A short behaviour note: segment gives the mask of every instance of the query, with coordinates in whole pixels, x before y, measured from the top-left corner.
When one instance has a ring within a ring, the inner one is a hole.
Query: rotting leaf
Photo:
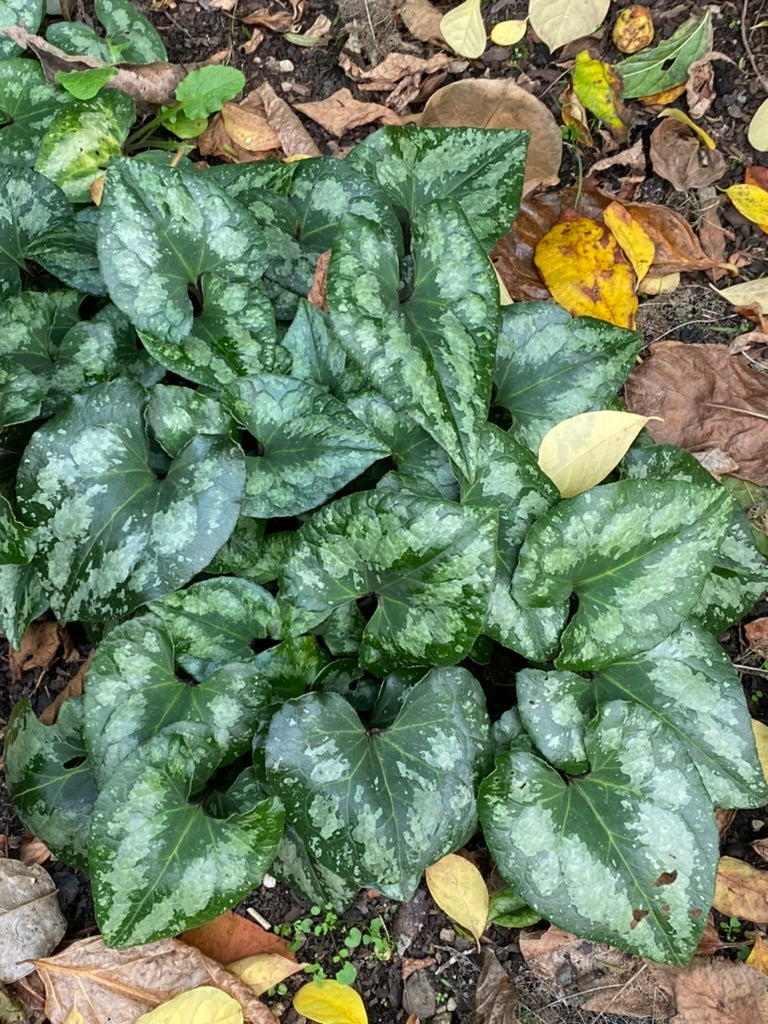
[[[627,131],[622,120],[621,92],[622,88],[621,80],[611,65],[591,56],[587,50],[582,50],[577,55],[572,74],[572,81],[574,92],[585,108],[602,122],[610,127],[618,142],[626,139]]]
[[[687,125],[676,118],[665,117],[651,134],[650,149],[651,162],[656,173],[671,183],[676,190],[683,191],[692,188],[703,188],[719,180],[727,171],[727,163],[722,153],[702,146],[697,136]]]
[[[671,979],[662,975],[659,982],[666,988],[671,988],[681,1024],[710,1024],[727,1014],[727,1018],[735,1024],[760,1024],[768,1018],[768,994],[764,977],[757,971],[742,963],[717,960],[702,963],[697,957],[690,966],[678,972]]]
[[[448,854],[433,864],[426,868],[425,874],[427,886],[437,906],[445,912],[449,918],[468,930],[478,942],[485,930],[488,921],[489,893],[484,880],[477,867],[466,858],[453,854]]]
[[[485,949],[483,965],[477,984],[475,995],[475,1009],[472,1019],[474,1024],[517,1024],[519,1019],[517,1015],[517,995],[512,981],[491,949]]]
[[[654,37],[654,29],[651,12],[647,7],[640,5],[635,5],[623,9],[619,12],[612,30],[612,40],[617,49],[622,53],[629,54],[635,53],[649,46]]]
[[[356,100],[348,89],[342,87],[324,100],[294,104],[295,109],[315,121],[331,134],[340,137],[355,128],[375,122],[383,124],[401,124],[403,119],[390,108],[384,105]]]
[[[293,1005],[295,1011],[317,1024],[368,1024],[368,1018],[363,1001],[358,993],[351,987],[326,978],[321,981],[314,981],[305,985],[294,994]]]

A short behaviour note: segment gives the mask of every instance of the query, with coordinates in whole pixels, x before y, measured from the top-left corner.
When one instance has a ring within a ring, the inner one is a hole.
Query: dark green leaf
[[[493,512],[412,496],[365,492],[340,499],[319,511],[298,530],[295,547],[284,565],[279,588],[289,629],[301,634],[323,621],[334,609],[372,594],[376,599],[376,609],[365,627],[360,653],[361,664],[373,669],[389,669],[401,664],[455,664],[467,654],[482,626],[494,572],[497,519]]]
[[[473,128],[430,128],[387,126],[369,136],[355,147],[346,162],[380,186],[412,219],[420,208],[433,200],[450,197],[459,202],[476,235],[488,250],[507,232],[517,213],[522,191],[525,157],[529,134],[524,131],[503,131]]]
[[[91,813],[96,796],[96,788],[89,770],[82,734],[83,709],[81,699],[68,699],[62,705],[54,725],[44,726],[35,715],[29,700],[25,698],[15,705],[6,729],[4,756],[5,776],[9,792],[19,815],[27,829],[35,835],[44,836],[46,844],[53,853],[71,866],[85,869],[87,865],[86,842]]]
[[[580,413],[605,408],[622,385],[642,346],[642,337],[637,333],[588,317],[573,318],[556,304],[540,302],[521,302],[503,308],[494,379],[496,404],[508,410],[514,416],[516,437],[536,454],[545,433],[558,422]]]
[[[35,548],[34,531],[26,527],[16,519],[11,506],[5,497],[0,494],[0,565],[28,565],[34,556]]]
[[[71,219],[72,213],[71,207],[61,190],[36,171],[24,168],[0,167],[0,298],[17,293],[21,290],[21,275],[20,270],[24,269],[28,248],[37,238],[58,225]]]
[[[121,61],[133,64],[144,64],[156,61],[167,61],[168,57],[165,47],[157,31],[148,19],[141,14],[129,0],[95,0],[94,5],[96,16],[104,27],[111,46],[120,50],[119,56]]]
[[[158,384],[152,390],[146,414],[148,425],[158,442],[171,457],[176,457],[186,444],[196,435],[235,436],[235,424],[218,399],[201,391],[179,386]]]
[[[9,60],[0,60],[0,164],[31,168],[34,164],[42,137],[58,110],[68,102],[68,96],[48,83],[40,66],[35,60],[14,58]]]
[[[49,25],[46,31],[46,40],[72,56],[88,56],[108,63],[112,61],[113,55],[107,42],[94,29],[80,21],[60,21]]]
[[[578,775],[589,768],[584,741],[584,730],[596,707],[596,702],[591,698],[585,678],[569,671],[546,671],[528,668],[516,673],[517,707],[521,722],[537,748],[551,765],[562,771]]]
[[[246,459],[246,484],[242,511],[246,515],[262,518],[298,515],[319,505],[355,478],[376,460],[390,453],[360,422],[346,406],[313,383],[271,374],[263,374],[234,381],[226,390],[224,401],[230,412],[259,442],[261,454]]]
[[[10,564],[0,566],[0,632],[4,633],[11,647],[16,650],[20,649],[22,637],[30,623],[48,609],[48,600],[43,591],[39,576],[32,564],[22,566]]]
[[[282,832],[283,809],[275,798],[240,807],[240,811],[220,819],[208,814],[197,797],[228,756],[203,726],[185,725],[155,736],[127,758],[99,794],[94,809],[89,840],[89,861],[96,914],[105,942],[114,947],[130,946],[168,937],[211,920],[256,888],[273,860]]]
[[[513,886],[506,886],[493,892],[490,897],[488,921],[499,926],[510,928],[523,928],[528,927],[540,920],[540,916],[536,911],[529,907]]]
[[[492,267],[459,207],[451,200],[443,200],[421,208],[413,220],[411,240],[413,282],[404,293],[398,249],[380,225],[348,213],[339,228],[327,276],[328,303],[339,340],[371,382],[397,410],[405,410],[449,453],[467,478],[475,476],[479,439],[489,409],[498,321],[498,288]]]
[[[272,719],[266,749],[268,780],[289,810],[288,817],[313,858],[358,886],[374,887],[397,899],[409,899],[426,867],[467,840],[475,826],[474,783],[487,755],[489,724],[482,690],[470,674],[461,668],[434,670],[408,693],[392,728],[369,735],[352,707],[338,694],[309,694],[285,705]]]
[[[522,546],[512,582],[514,593],[519,602],[536,606],[564,607],[575,593],[579,607],[562,635],[558,668],[592,669],[647,648],[671,633],[692,610],[727,530],[731,510],[726,492],[675,480],[625,480],[603,485],[558,504],[533,525]]]
[[[105,296],[107,291],[99,265],[96,246],[98,213],[94,207],[87,207],[74,214],[72,218],[61,222],[32,241],[27,250],[27,256],[42,266],[65,284],[92,295]]]
[[[4,35],[2,29],[14,27],[21,24],[29,33],[34,33],[42,22],[46,9],[45,0],[0,0],[0,61],[16,56],[21,51],[21,47]]]
[[[579,936],[625,948],[654,961],[688,964],[705,925],[713,891],[718,855],[718,838],[710,799],[693,763],[681,749],[677,738],[646,708],[614,700],[603,707],[585,730],[585,745],[591,769],[587,775],[566,780],[535,755],[523,752],[503,754],[494,773],[482,783],[477,803],[486,841],[503,875],[544,918]]]
[[[224,438],[196,437],[171,464],[164,479],[157,479],[149,465],[150,449],[143,418],[147,395],[139,385],[120,380],[92,387],[36,432],[24,455],[17,478],[21,520],[36,527],[39,545],[36,565],[55,612],[61,620],[105,621],[124,615],[144,603],[179,588],[207,565],[236,523],[244,480],[244,462],[241,450]]]
[[[360,391],[364,385],[364,379],[357,368],[347,356],[334,333],[330,318],[315,306],[303,299],[299,302],[296,314],[281,343],[292,355],[291,376],[301,380],[311,381],[323,387],[336,398],[343,399]]]
[[[710,9],[705,9],[702,13],[691,17],[668,38],[663,40],[654,48],[646,48],[620,61],[615,67],[623,82],[623,99],[655,95],[686,82],[690,65],[712,48],[712,30]]]

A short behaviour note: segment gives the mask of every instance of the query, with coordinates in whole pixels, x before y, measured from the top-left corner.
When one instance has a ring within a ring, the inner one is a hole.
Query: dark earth
[[[451,1024],[471,1020],[483,956],[473,941],[461,937],[422,889],[403,908],[369,891],[335,922],[322,907],[317,915],[280,883],[253,893],[237,910],[245,915],[250,907],[289,938],[303,936],[299,959],[320,965],[330,978],[340,969],[338,954],[351,927],[359,927],[364,934],[379,917],[386,940],[378,955],[362,944],[348,955],[358,972],[355,986],[364,1000],[371,1024],[403,1024],[409,1018]],[[306,0],[301,24],[308,26],[323,12],[332,20],[331,31],[321,46],[299,48],[268,29],[260,46],[250,55],[240,52],[250,35],[239,19],[263,5],[261,0],[240,0],[229,14],[208,2],[159,2],[154,6],[136,3],[160,31],[172,62],[195,62],[226,49],[230,63],[245,72],[248,90],[267,80],[287,101],[320,100],[345,87],[359,99],[383,102],[384,94],[360,92],[339,66],[339,55],[356,40],[363,40],[365,51],[351,54],[358,64],[370,66],[392,49],[429,57],[436,49],[413,38],[385,0]],[[768,29],[748,33],[751,55],[745,50],[740,21],[752,27],[768,19],[768,0],[747,4],[740,1],[713,5],[714,50],[727,53],[735,63],[716,62],[715,101],[701,123],[731,163],[719,187],[742,181],[745,164],[768,164],[768,153],[756,154],[746,142],[747,126],[766,93],[753,68],[768,76]],[[711,288],[704,274],[688,274],[677,292],[641,302],[637,324],[648,343],[668,336],[687,342],[725,342],[747,326]],[[545,45],[531,43],[531,33],[513,49],[491,45],[459,75],[448,75],[444,84],[459,78],[524,77],[523,85],[550,106],[559,122],[558,100],[576,44],[552,57]],[[75,627],[43,665],[11,672],[7,642],[0,640],[0,770],[4,729],[14,703],[29,696],[39,714],[75,675],[89,648],[87,637]],[[519,1021],[579,1023],[599,1019],[580,1007],[580,992],[549,989],[537,982],[522,960],[515,930],[491,926],[483,939],[516,983]],[[60,902],[68,923],[67,941],[97,933],[87,877],[50,859],[44,864],[58,886]],[[768,725],[768,670],[745,642],[742,622],[719,638],[740,672],[752,715]],[[749,844],[768,835],[768,807],[737,813],[722,837],[722,853],[765,867]],[[742,272],[748,278],[768,275],[768,238],[733,209],[723,210],[726,228],[734,234],[728,249],[746,252],[752,261]],[[632,198],[676,208],[695,225],[695,200],[654,174],[649,161],[646,178]],[[13,810],[0,772],[0,855],[19,857],[26,838]],[[649,2],[658,37],[666,36],[701,8],[690,0],[676,4]],[[500,0],[482,6],[486,24],[526,16],[526,0]],[[307,979],[301,973],[287,982],[287,993],[267,1000],[284,1024],[303,1021],[290,1006],[290,994]],[[634,100],[629,142],[648,137],[656,115]],[[324,154],[339,155],[340,142],[307,118],[306,127]],[[42,1024],[46,1020],[32,982],[22,993],[30,1024]],[[716,956],[736,956],[752,934],[747,921]],[[561,188],[577,182],[579,168],[567,146],[561,171]],[[94,24],[90,4],[77,0],[70,5],[70,17]],[[597,44],[602,60],[619,60],[606,30]],[[604,154],[602,137],[596,135],[596,149],[583,151],[584,171]],[[341,146],[350,146],[372,129],[364,127],[344,135]],[[426,962],[404,982],[404,958]],[[757,605],[745,621],[768,614],[768,604]],[[610,27],[623,4],[614,2],[604,25]],[[621,1024],[629,1019],[602,1013],[603,1024]],[[482,849],[473,851],[481,868],[489,868]],[[289,3],[274,2],[271,10],[290,10]],[[657,1013],[655,1023],[668,1020]],[[723,922],[715,913],[715,928]]]

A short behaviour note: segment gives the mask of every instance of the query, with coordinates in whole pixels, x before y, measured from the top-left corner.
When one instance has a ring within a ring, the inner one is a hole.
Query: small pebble
[[[456,938],[456,933],[453,929],[449,928],[445,928],[440,931],[439,935],[440,941],[449,944],[455,942]]]
[[[295,66],[292,61],[287,59],[283,59],[278,62],[278,67],[281,73],[289,73],[295,71]]]

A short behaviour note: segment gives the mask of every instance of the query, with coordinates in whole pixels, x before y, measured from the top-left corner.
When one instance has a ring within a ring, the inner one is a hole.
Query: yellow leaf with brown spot
[[[569,498],[588,490],[602,481],[619,463],[641,430],[649,422],[649,417],[621,411],[599,410],[576,415],[558,423],[545,434],[541,442],[538,454],[539,467],[559,489],[562,498]]]
[[[349,986],[341,984],[330,978],[319,982],[313,981],[302,987],[294,996],[293,1007],[295,1011],[317,1024],[368,1024],[368,1019],[364,1004],[358,993]]]
[[[758,869],[741,860],[724,855],[719,860],[713,906],[726,917],[734,916],[759,924],[768,924],[768,871]]]
[[[576,57],[576,62],[572,74],[573,89],[585,108],[620,135],[626,134],[620,114],[622,85],[620,76],[610,64],[591,57],[587,50],[582,50]]]
[[[634,272],[623,254],[615,237],[605,226],[587,218],[576,217],[556,223],[537,244],[534,255],[534,261],[553,298],[573,315],[588,315],[625,327],[633,327],[637,303],[634,286]]]
[[[235,974],[259,996],[268,990],[304,968],[305,964],[301,964],[275,953],[260,953],[240,959],[226,965],[228,970]]]
[[[139,1017],[136,1024],[178,1024],[183,1021],[198,1024],[243,1024],[243,1013],[240,1004],[221,989],[205,985],[182,993],[161,1004],[151,1011]]]
[[[725,189],[725,193],[736,208],[741,213],[748,219],[759,226],[763,232],[768,233],[768,191],[754,184],[737,184]]]
[[[639,283],[645,277],[652,264],[655,253],[655,245],[642,226],[634,219],[626,208],[614,200],[606,208],[603,213],[604,222],[611,231],[632,265]]]
[[[612,31],[612,39],[614,44],[621,53],[633,54],[647,47],[654,39],[654,29],[651,13],[647,6],[635,5],[624,9],[618,15]]]
[[[425,876],[428,888],[435,902],[449,917],[479,940],[487,925],[489,906],[489,894],[485,881],[477,868],[469,861],[455,854],[449,854],[426,869]]]
[[[761,934],[757,932],[753,947],[745,963],[764,974],[768,975],[768,944]]]

